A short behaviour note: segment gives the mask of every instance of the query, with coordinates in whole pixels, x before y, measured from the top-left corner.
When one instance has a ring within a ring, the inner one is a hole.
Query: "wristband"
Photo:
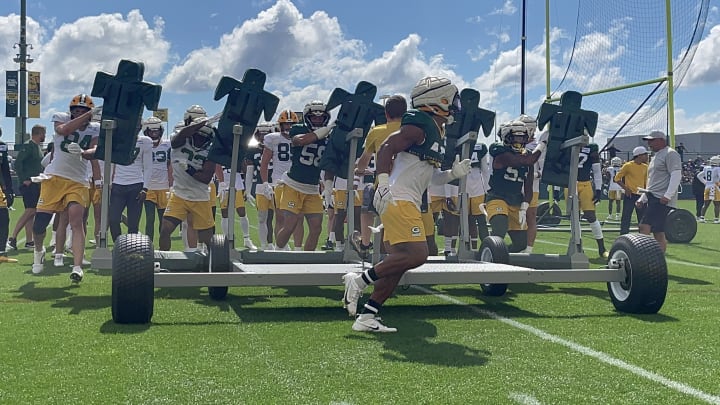
[[[94,185],[97,186],[102,186],[103,184],[103,180],[101,179],[97,180],[94,180]]]

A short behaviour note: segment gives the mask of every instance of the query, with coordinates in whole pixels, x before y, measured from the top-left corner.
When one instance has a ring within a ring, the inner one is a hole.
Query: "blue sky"
[[[41,71],[42,106],[40,119],[28,119],[28,128],[37,122],[50,126],[50,117],[54,111],[64,111],[72,95],[90,91],[96,70],[114,73],[119,59],[136,59],[146,63],[146,80],[164,85],[160,105],[170,110],[170,128],[178,121],[187,105],[202,104],[211,114],[222,109],[224,101],[212,101],[212,91],[223,74],[240,79],[245,70],[254,66],[269,73],[266,88],[281,99],[280,108],[300,109],[312,99],[326,100],[336,86],[352,91],[360,79],[377,84],[379,94],[408,94],[418,78],[429,75],[447,76],[461,88],[472,87],[481,91],[481,107],[496,110],[500,123],[520,114],[520,0],[454,0],[451,7],[440,7],[441,3],[426,1],[237,0],[173,1],[107,0],[71,4],[52,0],[27,0],[29,54],[36,60],[27,68]],[[720,19],[717,0],[711,0],[705,30],[689,71],[676,97],[676,133],[703,131],[720,132],[720,110],[716,101],[720,83]],[[544,36],[544,1],[528,1],[526,113],[535,115],[545,93]],[[587,40],[598,40],[590,56],[604,63],[589,64],[596,77],[575,77],[578,86],[623,73],[615,65],[633,34],[630,25],[586,24]],[[553,87],[561,78],[574,38],[578,3],[574,0],[553,1],[551,6]],[[0,66],[5,70],[16,70],[14,43],[18,42],[20,0],[0,1]],[[602,122],[616,122],[631,112],[635,105],[619,95],[605,111],[599,111]],[[12,141],[15,123],[13,119],[1,118],[5,141]],[[624,46],[617,31],[625,33]],[[4,79],[0,91],[5,94]]]

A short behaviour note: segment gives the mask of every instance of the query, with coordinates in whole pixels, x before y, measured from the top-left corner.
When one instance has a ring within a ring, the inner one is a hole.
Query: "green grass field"
[[[154,317],[150,325],[116,325],[111,318],[111,273],[88,270],[81,285],[70,285],[68,267],[55,269],[50,260],[43,275],[31,275],[32,252],[22,249],[10,255],[20,260],[18,264],[0,263],[0,404],[132,403],[345,404],[433,403],[452,404],[482,403],[487,404],[675,404],[720,403],[720,326],[720,242],[720,225],[699,224],[699,233],[689,245],[670,245],[666,256],[671,279],[665,305],[657,315],[628,315],[615,312],[604,283],[511,285],[505,297],[484,298],[475,284],[399,289],[382,310],[385,323],[400,330],[394,334],[374,335],[350,331],[352,322],[341,305],[342,287],[334,287],[258,288],[231,287],[226,301],[212,301],[204,288],[156,289]],[[540,233],[535,249],[537,253],[565,253],[569,234]],[[589,257],[597,257],[594,240],[583,234]],[[606,217],[606,201],[600,209],[600,218]],[[616,234],[607,233],[608,248]],[[173,247],[179,249],[181,242],[176,237]],[[681,202],[689,210],[691,201]]]

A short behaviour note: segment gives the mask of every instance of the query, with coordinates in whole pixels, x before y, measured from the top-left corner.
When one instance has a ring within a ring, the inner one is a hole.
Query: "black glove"
[[[602,192],[600,189],[596,189],[594,192],[593,203],[596,204],[600,203],[602,194]]]
[[[14,192],[11,190],[5,192],[5,196],[7,205],[8,208],[12,207],[15,197]]]
[[[556,201],[560,201],[561,199],[561,191],[558,189],[554,189],[553,192],[553,199]]]
[[[192,166],[187,166],[189,167],[185,170],[187,174],[191,176],[191,177],[198,171]]]

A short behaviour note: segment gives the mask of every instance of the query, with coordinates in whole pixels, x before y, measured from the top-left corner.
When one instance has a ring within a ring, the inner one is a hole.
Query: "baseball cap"
[[[652,131],[651,133],[644,137],[643,136],[643,140],[662,139],[666,139],[666,134],[661,131]]]
[[[640,146],[633,148],[633,158],[643,154],[648,154],[648,152],[645,147],[641,146]]]

